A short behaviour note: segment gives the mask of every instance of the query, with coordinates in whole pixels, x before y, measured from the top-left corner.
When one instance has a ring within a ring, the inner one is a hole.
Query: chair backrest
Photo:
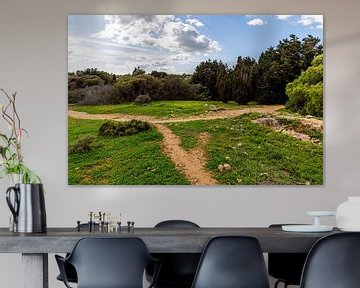
[[[244,236],[221,236],[210,239],[202,255],[195,277],[192,288],[268,288],[269,284],[265,264],[260,245],[256,238]]]
[[[307,253],[268,253],[268,271],[269,275],[284,282],[289,285],[299,285],[300,283],[301,276],[304,265],[307,255]],[[291,225],[289,224],[271,224],[268,228],[281,228],[282,225]]]
[[[200,259],[201,253],[161,253],[154,256],[162,260],[162,267],[158,276],[157,283],[156,287],[190,287],[193,281],[194,276]],[[154,228],[168,228],[172,229],[181,228],[200,228],[200,226],[193,222],[186,220],[168,220],[157,223]],[[150,270],[148,274],[153,274]]]
[[[350,232],[348,233],[343,233],[333,234],[322,238],[317,242],[314,245],[310,251],[306,261],[301,281],[301,288],[356,288],[360,287],[360,232]]]
[[[186,220],[166,220],[156,224],[154,227],[157,228],[200,228],[200,226],[193,222]]]
[[[88,288],[92,287],[111,288],[143,288],[143,274],[145,269],[153,260],[149,253],[145,244],[140,238],[82,238],[77,243],[67,260],[70,263],[75,267],[78,279],[78,288]]]

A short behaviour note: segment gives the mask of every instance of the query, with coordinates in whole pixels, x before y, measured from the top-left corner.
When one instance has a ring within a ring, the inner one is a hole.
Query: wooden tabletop
[[[262,248],[263,252],[307,252],[317,240],[326,235],[338,233],[337,229],[329,233],[302,233],[284,232],[278,227],[274,228],[184,228],[180,229],[156,228],[135,228],[134,231],[129,233],[125,227],[121,232],[113,232],[109,233],[84,231],[78,232],[76,228],[48,228],[48,233],[43,233],[23,234],[10,232],[5,228],[0,228],[0,253],[61,253],[70,252],[78,240],[83,237],[139,237],[145,242],[150,252],[155,253],[200,253],[209,239],[215,236],[228,235],[236,235],[251,236],[258,239]]]

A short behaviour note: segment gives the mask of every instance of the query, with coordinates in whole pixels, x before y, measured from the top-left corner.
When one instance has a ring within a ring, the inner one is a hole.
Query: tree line
[[[153,100],[212,100],[225,102],[234,101],[239,104],[246,104],[250,102],[261,104],[285,104],[290,102],[287,107],[301,113],[310,112],[320,117],[320,108],[303,109],[304,104],[299,110],[300,101],[289,101],[289,94],[294,94],[294,85],[306,85],[307,77],[302,75],[311,65],[316,56],[321,55],[323,51],[323,46],[319,44],[321,39],[309,35],[301,40],[296,35],[290,35],[288,38],[281,40],[276,47],[270,47],[260,55],[258,61],[250,57],[238,57],[237,62],[233,67],[229,67],[220,60],[207,60],[198,64],[193,74],[173,75],[165,72],[153,71],[147,74],[141,67],[136,67],[132,74],[122,75],[116,75],[94,69],[88,69],[68,74],[69,103],[85,105],[116,104],[126,102],[142,102],[135,99],[140,96],[147,102]],[[322,92],[319,84],[316,89],[311,87],[312,92],[316,90],[318,95],[321,91],[321,103],[322,101]],[[322,57],[321,59],[321,67],[317,65],[317,72],[321,68],[321,87],[322,89]],[[299,77],[303,77],[295,84],[289,85]],[[296,98],[311,99],[303,93],[303,96]]]

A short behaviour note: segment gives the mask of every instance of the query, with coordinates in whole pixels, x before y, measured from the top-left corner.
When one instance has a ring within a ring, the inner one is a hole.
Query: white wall
[[[31,134],[26,141],[24,151],[27,163],[42,177],[46,190],[48,226],[73,226],[78,219],[85,220],[88,210],[103,210],[123,213],[125,220],[131,219],[136,222],[136,226],[151,226],[165,218],[185,218],[196,221],[202,226],[265,226],[277,222],[307,222],[312,220],[306,215],[306,210],[332,210],[349,195],[360,195],[358,184],[360,156],[360,112],[359,84],[360,80],[360,23],[359,18],[360,4],[359,0],[291,0],[254,0],[250,1],[232,0],[199,0],[195,1],[155,0],[130,1],[126,0],[0,0],[0,87],[18,92],[18,103],[23,125]],[[325,20],[325,155],[325,185],[320,187],[223,187],[188,187],[166,186],[142,187],[121,186],[117,187],[67,187],[67,14],[122,14],[150,13],[155,14],[181,13],[190,14],[202,13],[275,14],[325,14]],[[1,254],[0,259],[0,277],[3,287],[20,287],[20,256]],[[8,209],[5,203],[5,189],[8,185],[7,180],[1,180],[0,189],[4,192],[0,206],[0,226],[8,225]],[[56,273],[54,259],[50,255],[50,287],[63,287],[54,280]],[[327,222],[334,224],[333,219]]]

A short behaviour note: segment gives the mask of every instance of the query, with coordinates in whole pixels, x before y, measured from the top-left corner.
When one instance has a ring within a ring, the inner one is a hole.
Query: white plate
[[[328,232],[332,231],[333,227],[332,226],[328,226],[320,225],[322,226],[308,225],[283,225],[282,228],[283,231],[290,232]]]

